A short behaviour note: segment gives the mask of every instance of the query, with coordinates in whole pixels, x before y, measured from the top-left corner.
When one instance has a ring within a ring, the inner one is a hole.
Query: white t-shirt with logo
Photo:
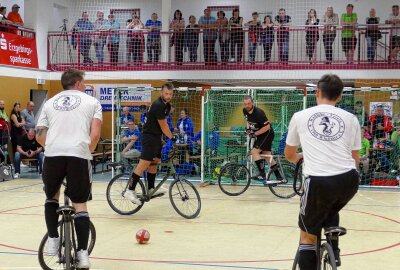
[[[305,175],[314,176],[332,176],[344,173],[356,168],[355,162],[352,156],[352,151],[361,149],[361,135],[360,126],[356,116],[342,109],[329,105],[320,105],[295,113],[290,122],[286,143],[291,146],[299,146],[301,145],[304,157],[304,167],[303,171]]]
[[[89,149],[90,141],[90,131],[92,120],[95,118],[102,120],[102,110],[100,102],[97,99],[77,90],[65,90],[51,98],[45,103],[37,124],[38,127],[42,126],[48,128],[45,146],[45,156],[51,157],[54,156],[72,156],[81,158],[91,160],[92,156]]]

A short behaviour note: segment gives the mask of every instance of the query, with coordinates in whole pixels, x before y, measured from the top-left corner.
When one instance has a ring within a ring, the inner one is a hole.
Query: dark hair
[[[399,5],[393,5],[392,8],[399,8]]]
[[[17,113],[15,109],[15,108],[18,104],[20,106],[22,105],[18,102],[16,102],[15,104],[14,102],[13,108],[10,114],[11,115],[15,114],[16,115],[20,115],[20,113]]]
[[[363,105],[363,102],[359,100],[355,102],[356,105],[360,104]]]
[[[233,17],[235,12],[239,12],[240,14],[239,8],[235,8],[234,10],[233,8],[232,15]]]
[[[78,81],[82,81],[84,79],[84,75],[85,75],[84,71],[79,70],[75,69],[68,69],[64,71],[61,77],[61,83],[64,89],[64,90],[68,90],[75,85]]]
[[[337,75],[333,74],[326,74],[321,77],[317,84],[318,89],[321,91],[323,99],[324,98],[326,98],[331,101],[334,101],[341,96],[344,87],[342,81]]]
[[[315,16],[316,19],[317,17],[317,13],[315,9],[310,9],[308,13],[309,14],[312,10],[314,12]]]
[[[7,8],[3,6],[0,7],[0,12],[1,12]]]
[[[179,9],[175,11],[174,14],[174,20],[178,19],[177,18],[177,13],[181,14],[180,15],[180,16],[179,20],[181,20],[183,16],[182,17],[182,13]]]
[[[254,102],[253,99],[253,97],[249,95],[245,95],[244,98],[244,100],[252,100],[250,101]]]
[[[259,15],[258,12],[254,12],[253,11],[252,16],[257,15],[258,16]]]
[[[285,8],[280,8],[279,11],[286,11]]]
[[[221,10],[217,12],[217,16],[220,14],[222,14],[224,18],[225,16],[225,12]]]
[[[347,7],[351,7],[354,8],[354,5],[352,4],[348,4]]]
[[[164,83],[166,84],[162,85],[161,90],[168,89],[169,90],[173,90],[174,89],[174,85],[171,83]]]
[[[264,18],[264,21],[263,22],[265,23],[266,18],[269,18],[271,22],[273,22],[272,17],[270,15],[266,15]]]
[[[184,108],[180,111],[184,111],[186,115],[189,115],[188,110],[189,109]]]

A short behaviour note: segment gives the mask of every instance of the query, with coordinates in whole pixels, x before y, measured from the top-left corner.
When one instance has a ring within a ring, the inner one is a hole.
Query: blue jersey
[[[130,137],[134,135],[136,135],[138,138],[135,142],[133,146],[132,145],[132,149],[136,149],[141,152],[142,148],[141,139],[141,132],[137,129],[136,129],[132,131],[131,130],[127,130],[124,136],[125,137]]]

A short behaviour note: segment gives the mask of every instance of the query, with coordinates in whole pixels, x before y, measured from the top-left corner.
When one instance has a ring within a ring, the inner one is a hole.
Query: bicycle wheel
[[[295,258],[293,263],[292,270],[299,270],[300,268],[298,264],[299,256],[299,250],[297,250]]]
[[[267,179],[269,181],[277,181],[275,182],[277,183],[268,185],[269,188],[274,195],[280,198],[290,198],[296,195],[295,191],[293,189],[294,175],[295,171],[295,167],[293,164],[286,162],[282,162],[281,164],[281,168],[279,168],[280,173],[281,175],[284,179],[284,181],[280,180],[277,179],[275,175],[274,171],[270,170],[268,174]]]
[[[183,217],[187,219],[191,219],[195,218],[199,215],[201,208],[201,201],[200,196],[197,190],[193,184],[187,180],[178,178],[174,180],[171,184],[169,188],[169,198],[172,205],[176,212]]]
[[[335,270],[337,269],[336,262],[333,250],[331,246],[327,243],[323,243],[321,246],[320,251],[320,265],[321,265],[320,269],[323,270]]]
[[[130,215],[136,213],[143,207],[144,201],[143,199],[141,205],[134,204],[123,196],[128,186],[128,182],[132,176],[130,174],[126,174],[122,173],[124,174],[119,174],[112,178],[107,187],[106,195],[108,203],[112,209],[116,212],[121,215]],[[143,182],[139,181],[137,185],[135,190],[138,197],[141,198],[145,192],[145,188]]]
[[[303,176],[302,169],[303,159],[301,159],[296,165],[294,174],[293,189],[297,195],[302,196],[304,192],[303,187]]]
[[[251,182],[249,170],[245,166],[241,164],[235,163],[229,163],[222,168],[219,175],[218,180],[218,184],[222,192],[230,196],[237,196],[245,192],[249,187]]]
[[[72,266],[73,261],[72,254],[72,246],[71,227],[71,223],[69,222],[64,222],[63,226],[62,226],[64,230],[64,243],[65,249],[64,247],[65,264],[65,268],[66,270],[70,270],[73,269],[73,264]]]
[[[53,256],[46,254],[48,234],[46,233],[42,239],[39,248],[38,253],[38,257],[40,265],[44,270],[51,270],[66,269],[64,253],[65,253],[64,234],[60,234],[61,252],[62,256],[63,257],[59,258],[58,254]],[[88,249],[88,253],[91,254],[95,244],[96,240],[96,231],[94,225],[90,220],[89,227],[90,231],[89,234]],[[61,220],[58,225],[60,227],[62,223]]]

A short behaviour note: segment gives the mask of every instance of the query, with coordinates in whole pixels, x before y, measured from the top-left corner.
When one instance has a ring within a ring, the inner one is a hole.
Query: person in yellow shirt
[[[369,157],[370,151],[369,153],[370,147],[370,143],[368,139],[364,137],[365,131],[366,133],[366,129],[367,128],[363,127],[361,129],[361,140],[360,159],[360,165],[362,165],[362,172],[365,174],[367,174],[369,169]]]

